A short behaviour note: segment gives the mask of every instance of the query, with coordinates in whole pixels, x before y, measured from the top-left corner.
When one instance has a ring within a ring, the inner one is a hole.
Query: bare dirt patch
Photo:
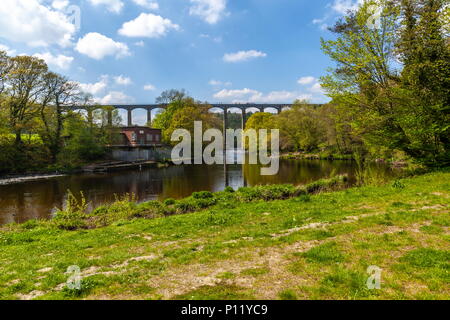
[[[222,261],[209,264],[192,264],[188,266],[182,266],[168,270],[162,275],[152,278],[149,282],[149,286],[158,288],[157,292],[165,299],[169,299],[176,296],[192,291],[204,286],[214,286],[220,284],[234,285],[254,290],[258,293],[258,297],[262,299],[275,299],[280,291],[286,287],[302,285],[310,282],[310,279],[297,275],[292,274],[287,268],[292,261],[291,254],[297,252],[304,252],[321,243],[321,241],[303,241],[282,247],[272,247],[253,252],[248,257],[248,251],[245,257],[239,256],[232,260]],[[269,272],[258,277],[242,275],[243,270],[261,267],[269,270]],[[238,276],[232,279],[221,279],[220,275],[225,273],[231,273]]]
[[[41,291],[35,290],[27,294],[17,294],[16,296],[21,300],[32,300],[37,298],[45,294],[46,293]]]

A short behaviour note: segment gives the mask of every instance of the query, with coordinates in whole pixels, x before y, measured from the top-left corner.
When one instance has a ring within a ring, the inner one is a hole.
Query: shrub
[[[175,206],[176,210],[176,212],[181,214],[194,211],[197,209],[197,202],[193,201],[194,200],[187,198],[189,199],[184,199],[177,202]]]
[[[35,228],[39,225],[39,221],[35,219],[31,219],[33,220],[29,220],[22,224],[21,226],[23,229],[30,230]]]
[[[202,209],[210,207],[216,204],[217,202],[217,200],[213,198],[208,198],[210,199],[198,199],[194,201],[196,203],[196,207]]]
[[[306,189],[307,193],[315,193],[319,192],[324,189],[325,189],[326,185],[326,184],[323,180],[319,180],[319,181],[314,182],[307,185],[306,184]]]
[[[398,189],[404,189],[405,187],[405,185],[399,180],[395,180],[392,185],[393,188]]]
[[[164,205],[169,206],[174,205],[176,202],[177,201],[171,198],[170,198],[163,201]]]
[[[261,187],[261,192],[264,200],[268,201],[271,200],[276,200],[285,199],[290,197],[294,195],[296,188],[292,185],[268,185],[270,186],[265,186]]]
[[[108,212],[108,206],[101,206],[95,209],[91,212],[91,215],[95,216],[105,214],[109,213]]]
[[[237,190],[239,200],[243,201],[244,202],[250,202],[252,201],[261,199],[261,193],[258,187],[252,187],[254,188],[246,187],[242,187]]]
[[[196,199],[207,199],[212,198],[214,197],[213,193],[212,193],[208,191],[202,191],[200,192],[194,192],[192,195],[193,198]]]
[[[297,187],[294,193],[295,198],[296,197],[299,197],[305,195],[307,195],[307,191],[305,186],[299,186],[301,187]]]
[[[150,202],[143,203],[138,206],[140,211],[143,216],[148,217],[154,217],[171,215],[175,213],[175,208],[170,207],[170,206],[165,203],[164,204],[158,201],[148,201]],[[175,199],[173,203],[176,203]]]
[[[344,185],[348,180],[348,177],[345,175],[340,175],[342,176],[338,176],[328,179],[322,179],[309,184],[305,186],[305,189],[308,194],[316,193],[336,187],[340,185]]]
[[[175,208],[177,213],[184,213],[193,212],[200,209],[205,209],[214,205],[217,203],[217,199],[213,198],[205,197],[207,198],[195,198],[191,197],[193,198],[188,198],[181,200],[176,203]]]
[[[72,212],[58,211],[53,221],[57,228],[64,230],[72,231],[74,230],[83,229],[87,227],[87,225],[84,219],[85,219],[86,215],[84,213],[80,212]]]
[[[88,205],[86,201],[82,192],[80,192],[81,196],[81,200],[80,201],[73,195],[71,191],[68,191],[68,196],[66,202],[65,209],[59,209],[56,213],[53,223],[59,228],[65,230],[75,230],[84,228],[88,227],[85,220],[87,216],[86,212],[87,212]]]
[[[295,193],[295,187],[291,185],[269,185],[267,186],[258,186],[250,188],[245,187],[238,190],[238,196],[241,201],[248,202],[258,200],[263,200],[268,201],[281,199],[285,199],[291,196]]]
[[[235,191],[232,187],[228,186],[224,189],[224,192],[230,193],[234,193]]]

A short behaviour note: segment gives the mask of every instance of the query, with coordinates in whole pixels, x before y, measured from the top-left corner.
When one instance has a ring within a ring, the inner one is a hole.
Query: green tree
[[[108,136],[107,131],[95,126],[92,127],[84,118],[81,114],[70,112],[70,114],[65,120],[63,134],[65,141],[63,148],[59,154],[58,159],[60,164],[69,168],[79,166],[87,162],[102,159],[106,153],[106,146],[108,143]]]
[[[403,14],[403,20],[400,40],[398,46],[398,52],[404,67],[401,74],[401,93],[404,100],[404,116],[401,120],[402,125],[412,138],[408,150],[410,154],[428,164],[449,165],[450,159],[450,43],[443,24],[446,11],[450,10],[448,1],[438,0],[402,0],[401,7]]]
[[[162,97],[172,97],[165,110],[157,115],[152,123],[152,127],[157,128],[162,130],[163,141],[167,143],[172,143],[171,140],[172,133],[177,129],[188,129],[193,135],[194,121],[202,121],[204,130],[211,128],[222,128],[222,121],[216,115],[209,112],[210,105],[198,102],[192,98],[187,96],[184,91],[171,90],[162,94]]]
[[[32,119],[36,116],[39,111],[39,104],[45,89],[45,78],[48,68],[44,61],[35,57],[23,56],[18,56],[11,59],[11,66],[6,75],[5,79],[7,83],[6,98],[2,105],[7,109],[8,120],[10,128],[14,133],[16,137],[15,142],[18,147],[21,143],[22,139],[21,135]]]
[[[256,130],[256,136],[258,143],[261,143],[259,133],[259,129],[264,129],[268,130],[268,146],[272,145],[271,144],[271,140],[270,129],[280,129],[277,125],[277,120],[276,122],[277,117],[275,114],[263,112],[258,112],[260,113],[255,113],[248,118],[245,128],[246,133],[248,133],[248,130]],[[251,141],[249,139],[245,139],[243,142],[244,148],[249,149]]]
[[[296,101],[291,109],[283,111],[277,118],[277,122],[281,135],[281,148],[296,151],[310,151],[317,150],[320,145],[325,142],[326,132],[316,107],[310,105],[305,102]]]
[[[449,62],[448,53],[448,38],[444,39],[440,16],[443,10],[443,1],[428,0],[392,1],[382,0],[381,28],[370,28],[368,22],[372,14],[370,7],[378,2],[368,0],[354,13],[350,13],[332,29],[338,37],[334,40],[322,41],[323,50],[338,66],[327,76],[322,78],[322,85],[333,99],[339,111],[350,115],[352,130],[363,137],[365,143],[369,146],[377,146],[393,150],[401,150],[418,161],[432,165],[448,163],[448,97]],[[399,57],[403,63],[401,67],[397,61]]]
[[[62,134],[63,126],[67,116],[71,114],[67,112],[68,107],[72,107],[78,105],[82,102],[83,96],[77,83],[70,81],[66,78],[51,72],[49,72],[45,77],[45,90],[43,94],[43,98],[40,105],[40,120],[42,124],[38,131],[46,147],[48,148],[52,162],[55,163],[62,146]]]
[[[172,90],[167,90],[161,93],[161,95],[156,99],[156,103],[159,104],[168,104],[181,101],[188,96],[185,90],[183,89],[179,90],[175,89],[170,89]]]

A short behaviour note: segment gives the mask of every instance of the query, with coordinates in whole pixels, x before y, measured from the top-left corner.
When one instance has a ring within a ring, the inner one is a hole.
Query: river
[[[355,163],[350,161],[306,160],[281,160],[279,173],[274,176],[260,176],[260,165],[191,165],[175,166],[159,169],[148,169],[116,172],[104,174],[80,174],[58,177],[50,179],[4,185],[0,185],[0,225],[16,222],[20,223],[32,219],[46,219],[51,218],[57,208],[63,207],[69,189],[76,195],[82,191],[90,204],[91,208],[114,201],[115,197],[128,193],[136,195],[138,201],[161,200],[169,198],[179,199],[190,195],[196,191],[221,191],[228,185],[236,189],[243,186],[252,186],[262,184],[277,184],[282,183],[303,184],[329,176],[332,171],[338,174],[348,174],[352,179],[356,169]],[[387,165],[375,165],[374,169],[383,174],[390,176],[396,174]]]

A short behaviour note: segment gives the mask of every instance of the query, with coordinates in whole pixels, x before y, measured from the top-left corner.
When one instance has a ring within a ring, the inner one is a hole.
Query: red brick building
[[[133,126],[135,127],[125,127],[121,128],[120,136],[118,136],[113,146],[141,147],[152,146],[162,146],[162,134],[160,129],[155,129],[147,127]]]
[[[111,153],[110,155],[112,159],[120,161],[134,162],[145,161],[161,161],[159,160],[170,158],[170,150],[162,144],[162,133],[160,129],[155,129],[147,127],[134,126],[132,127],[125,127],[118,129],[117,133],[115,134],[113,143],[109,147]]]

